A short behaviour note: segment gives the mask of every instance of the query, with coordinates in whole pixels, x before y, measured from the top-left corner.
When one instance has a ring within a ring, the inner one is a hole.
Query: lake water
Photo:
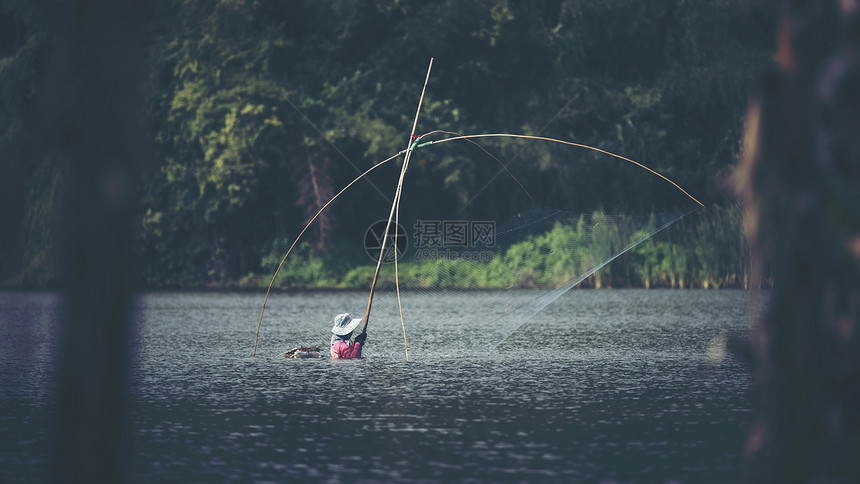
[[[137,297],[135,358],[131,365],[129,482],[285,482],[300,479],[321,482],[723,482],[738,479],[743,469],[741,451],[752,417],[748,370],[736,356],[722,353],[720,343],[727,333],[748,334],[749,321],[760,309],[747,292],[728,290],[573,290],[556,301],[489,354],[496,342],[480,329],[453,327],[445,313],[408,318],[409,362],[405,358],[402,328],[383,318],[371,319],[367,349],[362,360],[286,359],[278,354],[300,344],[328,344],[332,316],[343,311],[361,312],[367,293],[329,292],[272,295],[268,303],[256,357],[251,356],[263,294],[251,293],[150,293]],[[51,457],[55,406],[53,395],[59,298],[47,293],[0,292],[0,482],[45,481]],[[493,298],[487,291],[466,297]]]

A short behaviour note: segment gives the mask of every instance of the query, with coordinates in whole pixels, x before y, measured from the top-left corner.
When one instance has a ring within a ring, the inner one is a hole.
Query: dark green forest
[[[775,2],[742,0],[668,0],[651,3],[633,0],[477,1],[158,0],[141,12],[145,43],[137,129],[145,141],[143,163],[137,165],[131,239],[134,285],[147,288],[264,287],[284,253],[311,215],[360,172],[405,148],[429,58],[435,59],[419,129],[466,133],[519,133],[546,136],[595,146],[642,162],[672,178],[708,206],[633,251],[584,284],[594,286],[697,287],[743,287],[748,284],[739,208],[725,186],[738,157],[746,106],[764,70],[773,63]],[[11,287],[50,287],[63,283],[60,259],[63,225],[76,217],[64,211],[70,161],[60,149],[39,142],[38,111],[53,109],[36,101],[45,88],[45,62],[56,42],[50,13],[31,1],[11,0],[0,7],[0,282]],[[280,287],[362,287],[367,260],[351,256],[346,235],[366,230],[361,204],[332,205],[308,234]],[[617,177],[590,154],[583,154],[575,175],[591,181],[568,193],[553,194],[572,206],[618,213],[660,209],[671,203],[628,178]],[[481,189],[476,150],[442,150],[409,170],[425,202],[468,200]],[[516,168],[534,192],[551,191],[554,163],[536,149],[502,143],[487,148],[502,161],[517,157]],[[368,184],[369,197],[380,198]]]

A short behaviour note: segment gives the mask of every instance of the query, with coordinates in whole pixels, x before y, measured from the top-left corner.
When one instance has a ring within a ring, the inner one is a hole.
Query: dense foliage
[[[530,2],[462,0],[373,2],[297,0],[159,0],[147,14],[148,50],[142,131],[153,147],[152,163],[142,173],[134,238],[138,283],[149,287],[259,285],[307,220],[339,189],[370,165],[403,149],[429,58],[435,58],[434,73],[422,117],[422,127],[465,133],[504,132],[539,134],[593,145],[640,160],[673,178],[714,208],[714,213],[662,239],[649,242],[590,283],[597,285],[743,285],[743,254],[736,212],[723,193],[722,180],[736,159],[743,112],[754,81],[771,60],[772,3],[726,0],[640,2],[633,0],[562,0]],[[51,34],[37,8],[21,0],[0,9],[0,151],[2,155],[3,202],[1,279],[17,284],[45,284],[56,280],[56,221],[63,189],[63,156],[49,151],[34,157],[24,148],[29,102],[39,88],[40,61],[51,48]],[[559,167],[539,153],[501,144],[495,153],[505,160],[519,155],[518,171],[529,174],[530,191],[547,189],[565,169],[597,181],[573,192],[551,194],[570,203],[611,210],[649,209],[660,202],[631,179],[616,176],[587,153],[575,166]],[[294,263],[295,270],[347,287],[342,274],[362,272],[337,244],[342,234],[366,229],[355,226],[360,206],[336,206],[320,218]],[[431,162],[415,166],[416,192],[425,198],[444,193],[437,203],[461,203],[478,191],[475,161],[464,150],[442,150]],[[284,285],[305,285],[300,278]],[[621,193],[606,201],[605,192]]]

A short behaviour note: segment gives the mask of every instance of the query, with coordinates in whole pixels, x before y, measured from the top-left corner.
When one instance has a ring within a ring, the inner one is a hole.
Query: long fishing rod
[[[695,198],[673,181],[656,171],[638,162],[620,155],[595,147],[578,143],[546,137],[517,134],[499,133],[487,134],[463,135],[437,140],[433,140],[418,144],[415,148],[420,148],[431,145],[460,140],[468,140],[482,138],[504,137],[511,138],[528,139],[546,141],[591,150],[608,155],[635,165],[661,178],[671,184],[700,206],[704,207],[705,205]]]
[[[418,141],[415,137],[416,128],[433,63],[433,59],[431,57],[415,116],[403,164],[394,199],[384,233],[377,265],[371,285],[367,308],[364,318],[363,332],[365,332],[368,325],[375,287],[385,251],[388,235],[392,220],[399,206],[403,183],[411,155]],[[405,341],[405,324],[403,319],[402,308],[399,297],[399,282],[395,277],[395,282],[398,289],[398,305],[400,308],[400,314],[401,322],[404,328],[404,343]],[[396,243],[397,231],[395,231],[395,250],[396,252]],[[395,262],[397,256],[395,252]]]
[[[395,226],[393,247],[394,249],[394,257],[395,279],[396,296],[398,304],[398,309],[400,317],[405,351],[405,358],[408,362],[408,348],[405,325],[405,321],[403,315],[403,310],[402,306],[399,282],[399,266],[397,248],[397,239],[399,232],[398,227],[399,229],[400,198],[398,197],[395,215]],[[414,142],[409,146],[414,146]]]
[[[258,325],[255,337],[253,356],[255,356],[258,338],[264,312],[269,295],[274,282],[278,274],[285,262],[287,258],[302,236],[324,210],[349,188],[372,171],[384,164],[398,157],[407,150],[403,150],[392,156],[374,165],[353,180],[342,189],[324,205],[318,211],[303,228],[289,248],[276,270],[268,286],[266,294],[261,311]]]

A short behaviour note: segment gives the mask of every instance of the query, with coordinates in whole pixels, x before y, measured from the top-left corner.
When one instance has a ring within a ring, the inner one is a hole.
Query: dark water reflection
[[[281,482],[302,478],[328,482],[726,482],[737,478],[742,467],[740,451],[751,418],[747,371],[734,356],[721,353],[719,343],[726,331],[746,332],[747,293],[739,291],[574,291],[558,300],[489,355],[486,351],[496,343],[450,329],[444,315],[408,321],[410,361],[405,363],[401,327],[371,326],[367,357],[361,361],[289,360],[275,355],[298,344],[326,344],[331,316],[345,309],[359,313],[364,293],[277,295],[270,301],[256,359],[250,357],[261,299],[259,294],[149,293],[138,298],[138,344],[132,370],[129,480],[133,482],[206,481]],[[51,391],[56,299],[42,294],[0,293],[3,308],[0,359],[3,448],[0,481],[41,481],[37,468],[49,461],[52,404]]]

